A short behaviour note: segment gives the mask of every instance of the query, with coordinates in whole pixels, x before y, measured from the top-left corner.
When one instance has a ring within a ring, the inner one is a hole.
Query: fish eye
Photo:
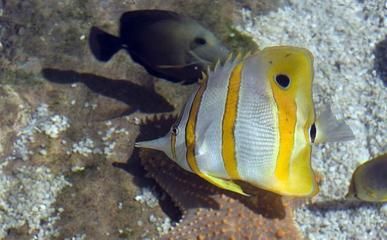
[[[287,75],[283,74],[279,74],[275,76],[275,80],[276,82],[281,88],[286,89],[289,87],[290,83],[290,79]]]
[[[199,45],[205,45],[207,42],[204,38],[200,37],[196,37],[194,40],[195,43]]]
[[[314,143],[316,136],[316,130],[317,132],[316,128],[315,123],[313,123],[310,128],[309,130],[309,134],[311,143]]]
[[[172,126],[171,131],[172,134],[176,136],[177,134],[178,136],[178,131],[179,133],[178,128],[177,126]]]

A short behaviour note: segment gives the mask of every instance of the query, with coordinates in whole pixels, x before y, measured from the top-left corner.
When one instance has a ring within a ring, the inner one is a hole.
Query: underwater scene
[[[206,0],[45,0],[0,0],[0,239],[69,240],[103,239],[124,240],[268,240],[385,240],[387,235],[387,2],[383,0]]]

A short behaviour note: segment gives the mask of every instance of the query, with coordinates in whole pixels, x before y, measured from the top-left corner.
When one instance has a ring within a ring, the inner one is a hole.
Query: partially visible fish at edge
[[[368,161],[364,163],[357,167],[353,173],[349,189],[345,199],[352,200],[359,200],[369,202],[387,202],[387,153],[385,153]]]

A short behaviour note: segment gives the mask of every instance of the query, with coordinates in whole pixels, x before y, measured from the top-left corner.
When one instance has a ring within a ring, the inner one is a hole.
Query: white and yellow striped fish
[[[312,54],[306,49],[284,46],[267,48],[245,58],[229,58],[222,66],[218,66],[200,81],[197,88],[187,102],[179,120],[167,135],[155,140],[135,143],[137,147],[151,148],[163,151],[182,168],[198,175],[216,186],[236,192],[245,194],[238,182],[243,181],[263,189],[283,195],[298,196],[310,196],[316,194],[318,190],[311,164],[312,143],[330,140],[347,140],[353,137],[351,130],[344,122],[338,122],[328,110],[316,121],[312,97],[313,63]]]

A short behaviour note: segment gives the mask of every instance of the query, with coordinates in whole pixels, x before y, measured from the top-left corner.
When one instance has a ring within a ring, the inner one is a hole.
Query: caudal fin
[[[352,131],[348,125],[343,121],[339,121],[334,115],[329,106],[327,106],[320,114],[316,122],[317,133],[315,143],[333,142],[342,141],[346,141],[353,140],[354,136]]]
[[[89,46],[93,55],[94,55],[97,60],[106,62],[110,60],[113,55],[122,48],[122,44],[120,38],[105,32],[97,27],[93,27],[90,29],[89,40]]]

